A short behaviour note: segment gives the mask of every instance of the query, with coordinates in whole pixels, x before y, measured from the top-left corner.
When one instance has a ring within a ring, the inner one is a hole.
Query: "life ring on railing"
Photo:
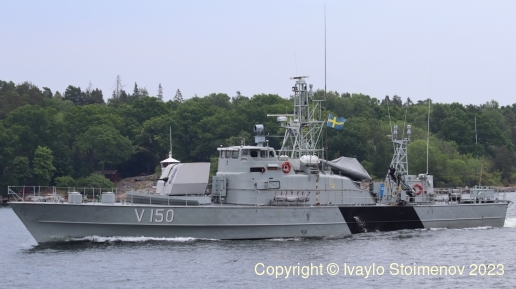
[[[261,173],[264,173],[265,172],[265,168],[262,167],[261,169]]]
[[[416,195],[420,195],[422,192],[423,188],[421,184],[415,184],[413,187],[413,189],[417,190],[416,191]],[[415,189],[418,188],[418,190]]]
[[[287,161],[283,163],[282,166],[282,171],[285,173],[289,173],[292,168],[292,166],[290,162]]]

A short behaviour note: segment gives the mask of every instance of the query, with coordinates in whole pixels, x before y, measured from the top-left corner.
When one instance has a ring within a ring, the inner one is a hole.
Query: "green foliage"
[[[27,184],[42,185],[53,181],[60,186],[75,185],[100,186],[98,182],[109,181],[101,176],[91,176],[91,171],[104,169],[117,170],[124,177],[155,173],[158,162],[167,157],[170,149],[168,128],[172,128],[173,156],[183,162],[211,162],[211,176],[217,171],[217,148],[221,145],[240,145],[243,138],[248,145],[253,143],[253,124],[264,124],[270,147],[280,148],[282,139],[278,137],[284,134],[274,118],[266,114],[291,113],[292,104],[287,95],[261,94],[250,96],[237,95],[232,97],[222,93],[215,93],[202,97],[186,97],[181,101],[164,101],[158,97],[151,97],[146,90],[135,83],[132,93],[125,92],[118,77],[118,89],[105,104],[101,90],[88,87],[84,92],[80,87],[68,86],[62,95],[45,87],[41,89],[29,82],[16,85],[12,82],[0,81],[0,186]],[[516,105],[501,107],[495,100],[479,105],[431,103],[428,173],[433,174],[436,186],[458,186],[516,184]],[[407,124],[412,124],[412,140],[409,146],[409,173],[418,174],[427,172],[426,147],[428,116],[428,100],[420,100],[415,103],[396,95],[378,99],[362,94],[327,91],[322,119],[329,113],[347,118],[343,131],[327,130],[327,144],[330,160],[342,155],[357,158],[374,178],[383,179],[393,154],[393,147],[387,135],[391,135],[391,125],[398,124],[400,138]],[[325,99],[324,90],[315,90],[314,99]]]
[[[55,179],[56,186],[61,187],[74,187],[97,188],[113,188],[115,184],[103,176],[98,174],[92,174],[88,176],[80,178],[76,180],[70,176],[62,176]]]
[[[32,179],[32,173],[29,165],[29,161],[27,157],[23,156],[16,156],[13,161],[11,165],[12,175],[18,182],[16,185],[22,184],[28,180]]]
[[[98,174],[92,174],[90,175],[76,180],[76,187],[95,188],[113,188],[114,184],[109,180],[103,176]]]
[[[55,178],[55,180],[56,186],[61,187],[72,187],[76,186],[76,183],[73,177],[66,175],[68,176],[63,176]]]
[[[99,164],[103,170],[105,164],[119,164],[129,159],[134,150],[130,140],[120,134],[117,130],[110,126],[106,125],[102,125],[100,126],[90,127],[86,132],[78,137],[76,143],[76,147],[82,152],[87,154],[92,170],[95,162]]]
[[[52,152],[49,148],[45,147],[38,146],[35,152],[33,164],[33,173],[35,177],[36,183],[43,185],[47,185],[52,177],[54,172],[56,169],[52,163],[53,159]]]
[[[71,85],[69,85],[65,91],[64,96],[64,100],[68,100],[77,105],[85,105],[86,103],[83,92],[81,91],[80,87],[75,87]]]
[[[212,156],[210,160],[210,177],[215,176],[218,170],[218,157],[216,156]]]
[[[16,86],[13,82],[6,82],[0,80],[0,119],[4,118],[12,111],[24,105],[42,105],[46,99],[50,97],[48,93],[44,93],[36,86],[29,82],[25,82]]]
[[[159,177],[160,176],[162,172],[162,168],[161,165],[158,165],[155,167],[154,174],[155,175]]]

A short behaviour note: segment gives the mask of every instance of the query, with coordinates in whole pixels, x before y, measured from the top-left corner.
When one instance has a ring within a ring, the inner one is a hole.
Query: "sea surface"
[[[465,229],[408,230],[384,233],[366,233],[344,238],[304,238],[249,241],[227,241],[184,238],[163,239],[135,238],[104,238],[96,237],[50,245],[38,245],[9,206],[0,208],[0,288],[347,288],[516,288],[516,205],[509,207],[505,227],[501,228],[486,227]],[[508,193],[506,198],[516,202],[516,193]]]

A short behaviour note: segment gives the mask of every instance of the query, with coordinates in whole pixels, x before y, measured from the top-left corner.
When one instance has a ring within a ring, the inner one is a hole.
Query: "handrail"
[[[79,188],[75,187],[68,187],[46,186],[8,186],[8,195],[12,195],[16,201],[26,201],[28,197],[36,196],[57,195],[61,195],[65,197],[67,193],[76,191],[82,193],[85,198],[85,200],[89,194],[94,200],[97,189],[100,193],[99,194],[100,196],[102,192],[113,192],[118,196],[118,190],[114,187],[110,188],[86,187]]]
[[[18,200],[16,201],[23,201],[23,197],[22,199],[17,193],[12,190],[11,191],[11,186],[8,186],[8,196],[11,195],[16,199]]]

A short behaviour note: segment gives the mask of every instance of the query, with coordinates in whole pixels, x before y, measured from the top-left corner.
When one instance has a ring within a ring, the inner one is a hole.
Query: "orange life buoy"
[[[290,162],[287,161],[283,163],[282,166],[282,171],[285,173],[289,173],[292,167],[292,164],[291,166]]]
[[[416,195],[420,195],[422,192],[423,188],[420,184],[416,184],[413,186],[413,189],[419,188],[418,189],[416,192]]]

